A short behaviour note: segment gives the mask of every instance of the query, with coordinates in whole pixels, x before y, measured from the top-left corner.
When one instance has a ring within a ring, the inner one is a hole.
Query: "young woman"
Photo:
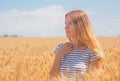
[[[99,44],[94,35],[92,31],[91,25],[87,15],[84,11],[80,10],[73,10],[75,11],[68,12],[65,16],[65,26],[66,36],[69,40],[69,42],[63,43],[58,44],[54,51],[55,55],[55,58],[54,63],[51,69],[50,74],[51,77],[56,77],[60,75],[61,77],[65,76],[69,78],[71,78],[75,75],[76,79],[78,77],[81,77],[82,80],[84,80],[84,78],[81,73],[84,72],[86,72],[91,68],[89,67],[93,68],[92,70],[96,68],[99,68],[99,61],[104,57],[103,53],[100,48]]]

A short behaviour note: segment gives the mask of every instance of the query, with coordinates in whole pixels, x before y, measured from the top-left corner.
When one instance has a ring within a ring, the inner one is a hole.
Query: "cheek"
[[[71,33],[75,35],[76,33],[75,28],[73,27],[70,28]]]
[[[66,33],[71,33],[72,31],[72,29],[70,27],[66,26],[65,29]]]

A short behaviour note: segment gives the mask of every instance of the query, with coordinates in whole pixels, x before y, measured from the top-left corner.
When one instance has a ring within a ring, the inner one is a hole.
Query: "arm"
[[[64,45],[57,50],[57,52],[55,52],[55,59],[52,67],[50,73],[50,78],[59,76],[60,74],[60,70],[59,70],[62,57],[63,56],[68,54],[68,51],[69,53],[72,49],[72,45],[69,43],[65,43]]]
[[[55,59],[52,67],[50,71],[50,77],[55,77],[59,76],[60,73],[59,70],[60,65],[62,56],[61,54],[57,52],[55,55]]]

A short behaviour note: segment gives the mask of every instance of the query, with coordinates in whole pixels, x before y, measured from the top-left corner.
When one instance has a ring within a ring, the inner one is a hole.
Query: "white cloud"
[[[64,19],[65,9],[61,6],[57,6],[53,5],[53,6],[31,10],[18,10],[16,9],[8,11],[0,12],[0,32],[1,32],[0,34],[6,34],[4,33],[11,34],[19,34],[27,36],[62,36],[65,34],[61,32],[64,32]]]
[[[108,33],[112,33],[114,31],[110,30],[107,30]]]
[[[11,35],[15,34],[15,35],[32,36],[65,36],[64,27],[64,16],[66,12],[66,10],[61,6],[56,5],[52,5],[52,6],[41,8],[30,10],[21,10],[15,9],[7,11],[0,12],[0,35],[7,34]],[[120,19],[111,19],[113,20],[108,19],[106,20],[102,18],[103,19],[99,19],[102,17],[97,15],[98,19],[94,17],[94,23],[92,23],[95,28],[94,32],[95,30],[96,35],[115,35],[115,31],[118,31],[119,33],[119,29],[120,23],[119,24]],[[91,8],[87,8],[83,10],[90,16],[96,16],[97,12],[96,12]],[[113,28],[113,26],[116,27],[118,28]],[[110,31],[107,31],[108,30]]]

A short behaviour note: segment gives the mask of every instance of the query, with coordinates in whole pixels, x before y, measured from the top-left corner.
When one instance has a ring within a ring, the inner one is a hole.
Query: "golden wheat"
[[[58,43],[67,41],[67,39],[65,38],[0,38],[0,81],[48,81],[49,73],[49,72],[54,60],[54,55],[52,52]],[[106,57],[105,58],[104,62],[101,63],[101,66],[103,66],[99,71],[95,72],[86,73],[85,76],[87,81],[120,81],[120,42],[120,38],[118,37],[105,37],[99,37],[98,39],[104,52]],[[64,80],[59,77],[54,81],[69,81],[68,79],[64,79]],[[71,80],[74,81],[75,81],[75,79]]]

